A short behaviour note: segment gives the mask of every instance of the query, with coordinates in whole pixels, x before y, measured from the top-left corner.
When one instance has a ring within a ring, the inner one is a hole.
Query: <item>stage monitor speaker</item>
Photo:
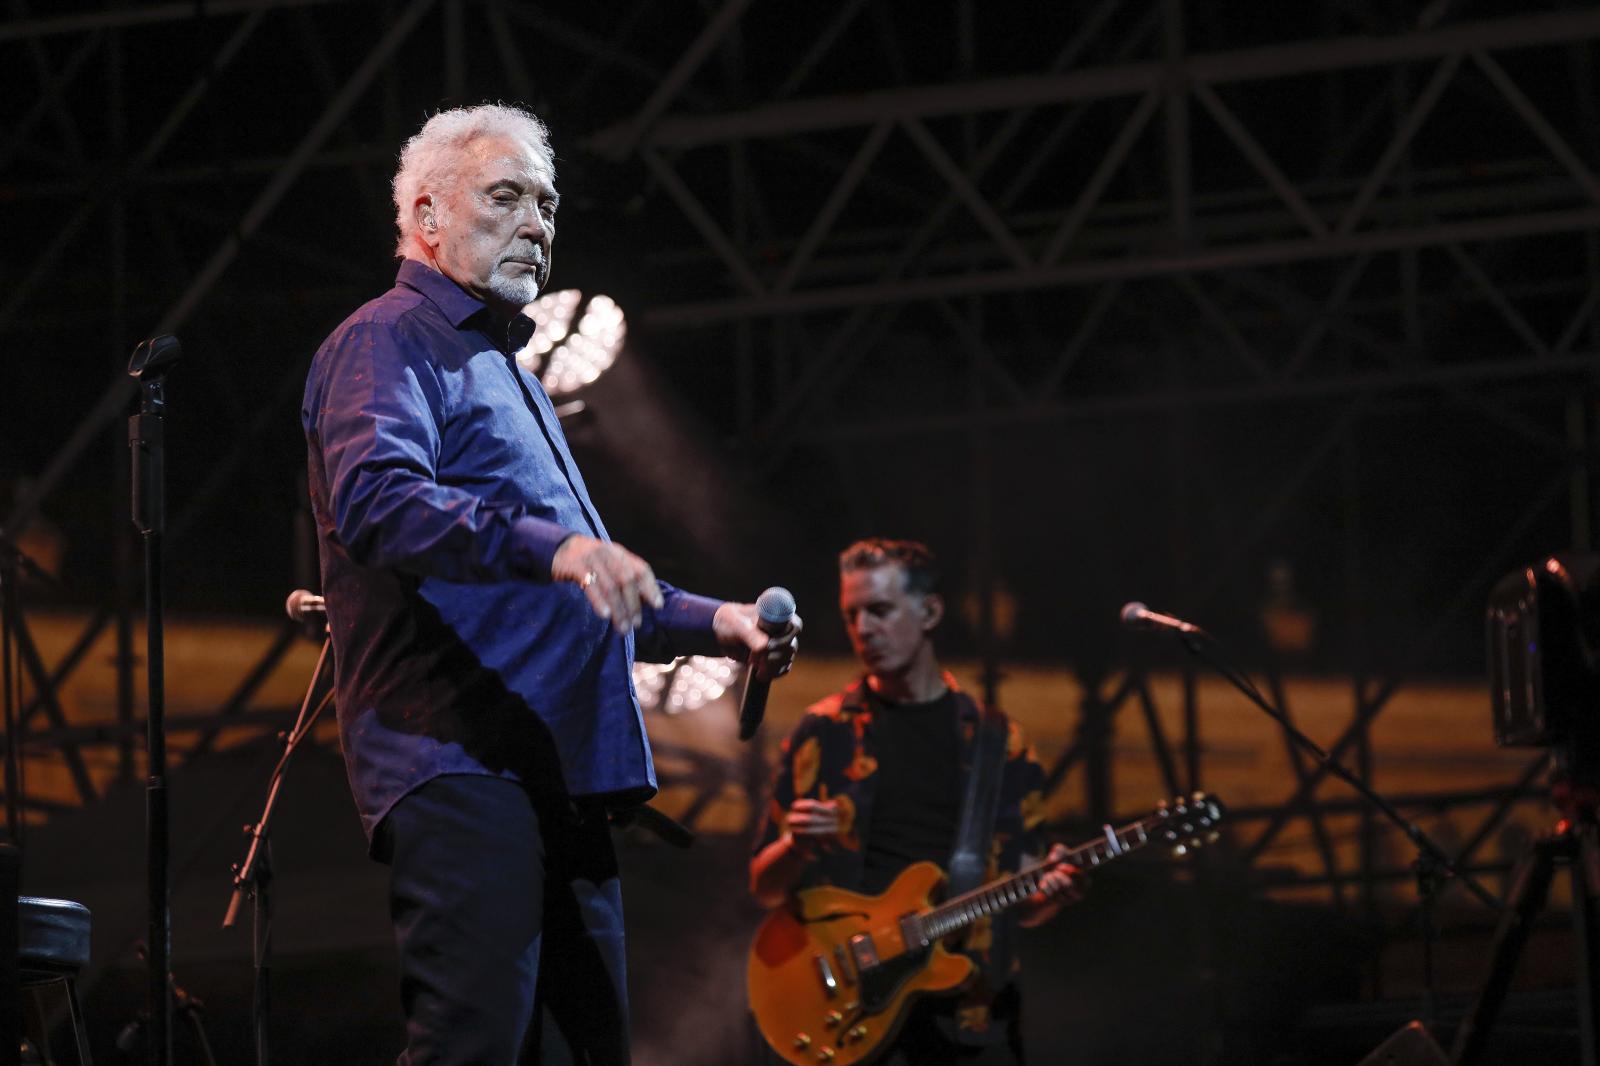
[[[1449,1058],[1434,1040],[1420,1021],[1412,1021],[1385,1040],[1381,1045],[1361,1061],[1357,1066],[1449,1066]]]

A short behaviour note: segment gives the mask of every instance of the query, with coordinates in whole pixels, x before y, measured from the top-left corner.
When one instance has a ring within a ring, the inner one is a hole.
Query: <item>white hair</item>
[[[424,193],[434,195],[436,213],[443,216],[443,195],[457,180],[465,148],[482,137],[506,136],[525,143],[544,159],[554,180],[554,159],[545,125],[538,117],[519,107],[502,104],[484,104],[441,111],[430,118],[404,145],[392,185],[399,235],[396,251],[402,257],[406,256],[416,228],[415,201]]]

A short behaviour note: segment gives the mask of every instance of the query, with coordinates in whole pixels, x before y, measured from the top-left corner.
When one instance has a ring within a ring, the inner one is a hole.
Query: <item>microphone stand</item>
[[[222,924],[225,929],[235,924],[245,894],[252,898],[252,953],[254,972],[252,1018],[257,1066],[268,1066],[268,1024],[270,1004],[270,957],[273,914],[271,887],[272,877],[269,834],[270,824],[288,765],[294,753],[333,698],[331,687],[312,708],[312,701],[330,658],[331,639],[325,639],[294,726],[283,738],[284,748],[272,772],[264,808],[258,820],[246,830],[250,838],[249,848],[242,863],[234,865],[233,891]]]
[[[152,1066],[170,1066],[173,1060],[172,1026],[173,1004],[169,981],[171,947],[170,878],[170,815],[168,801],[164,714],[164,662],[162,542],[165,526],[164,431],[164,376],[181,357],[181,347],[176,337],[164,335],[139,343],[131,357],[127,373],[140,382],[141,410],[129,418],[128,435],[132,466],[132,520],[143,536],[146,598],[148,708],[147,713],[147,884],[148,1004],[150,1020],[147,1060]]]
[[[1418,850],[1413,864],[1421,902],[1425,981],[1424,1020],[1431,1025],[1436,1019],[1437,1007],[1434,966],[1437,932],[1434,920],[1435,899],[1445,883],[1455,878],[1494,911],[1503,907],[1476,879],[1458,870],[1449,855],[1415,823],[1405,817],[1391,802],[1330,756],[1324,749],[1292,723],[1284,713],[1265,698],[1250,679],[1221,656],[1211,636],[1199,627],[1174,631],[1187,651],[1228,681],[1281,727],[1287,735],[1330,773],[1345,782],[1399,828]]]
[[[0,705],[3,709],[3,726],[5,741],[4,774],[6,839],[19,849],[22,844],[22,773],[16,676],[23,669],[16,653],[17,641],[14,636],[22,626],[19,581],[20,564],[28,560],[19,547],[0,530],[0,690]]]

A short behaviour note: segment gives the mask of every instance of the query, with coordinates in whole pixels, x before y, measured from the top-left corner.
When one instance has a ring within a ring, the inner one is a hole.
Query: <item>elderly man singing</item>
[[[401,261],[394,288],[358,309],[327,338],[312,363],[302,410],[330,631],[336,655],[338,716],[349,778],[374,857],[388,865],[407,1031],[403,1064],[548,1062],[625,1063],[629,1058],[621,898],[607,814],[646,801],[656,788],[648,740],[630,679],[634,656],[659,660],[694,652],[749,657],[766,677],[788,671],[799,626],[771,639],[756,626],[754,607],[694,596],[658,580],[645,560],[609,539],[542,385],[514,359],[533,329],[523,311],[548,281],[558,204],[552,153],[541,121],[518,108],[487,105],[437,113],[405,146],[393,184]]]

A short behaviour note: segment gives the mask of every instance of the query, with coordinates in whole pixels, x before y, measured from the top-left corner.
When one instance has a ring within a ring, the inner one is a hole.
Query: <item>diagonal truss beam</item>
[[[190,21],[198,17],[217,18],[288,8],[351,2],[348,0],[207,0],[203,5],[190,1],[133,6],[114,6],[98,12],[17,20],[0,26],[0,44],[11,41],[72,34],[101,29],[122,29]]]
[[[744,290],[757,297],[764,295],[765,286],[722,228],[667,161],[652,149],[641,149],[640,154],[649,169],[696,229],[717,254]]]
[[[1362,231],[1334,236],[1150,252],[1118,258],[1093,259],[1058,265],[818,288],[790,293],[692,302],[648,309],[639,316],[654,327],[702,326],[724,321],[895,302],[907,302],[992,293],[1036,290],[1124,280],[1351,257],[1370,253],[1600,229],[1600,208],[1579,208]]]
[[[1472,60],[1501,94],[1507,102],[1556,159],[1566,168],[1592,200],[1600,203],[1600,181],[1498,63],[1484,50],[1474,50],[1471,54]]]
[[[1164,62],[1139,63],[959,84],[929,85],[776,103],[725,114],[671,116],[660,119],[639,144],[678,149],[748,139],[775,138],[854,126],[868,126],[886,117],[897,120],[977,113],[1138,94],[1162,88],[1170,67]],[[1442,59],[1477,49],[1505,50],[1538,45],[1565,44],[1600,36],[1600,9],[1589,8],[1461,24],[1386,37],[1349,37],[1274,44],[1254,48],[1188,55],[1178,62],[1187,83],[1225,84],[1336,70]],[[595,133],[584,147],[607,155],[628,142],[630,127],[626,123]]]
[[[1600,352],[1592,351],[1564,357],[1541,360],[1510,358],[1498,361],[1356,373],[1286,383],[1274,381],[1130,395],[1114,395],[1004,409],[893,418],[816,427],[805,435],[807,440],[837,442],[921,433],[943,434],[972,428],[975,423],[1004,429],[1054,421],[1075,421],[1273,402],[1278,403],[1375,394],[1422,388],[1440,388],[1471,383],[1490,383],[1549,378],[1591,379],[1600,360]]]
[[[415,0],[401,12],[277,172],[191,282],[187,289],[162,317],[151,334],[171,333],[181,326],[239,254],[248,239],[274,209],[389,60],[433,6],[434,0]],[[110,422],[125,407],[135,388],[131,378],[118,374],[38,478],[29,493],[19,500],[5,521],[5,529],[15,532],[25,525],[39,505]]]
[[[1460,611],[1481,598],[1479,594],[1505,565],[1505,558],[1529,526],[1559,498],[1565,486],[1567,474],[1562,470],[1546,485],[1483,564],[1461,584],[1451,603],[1439,616],[1434,625],[1413,644],[1408,657],[1413,660],[1425,653]],[[1364,735],[1372,720],[1380,714],[1403,682],[1404,671],[1396,671],[1375,695],[1363,698],[1352,721],[1336,742],[1328,747],[1329,759],[1336,762]],[[1270,845],[1298,807],[1308,801],[1329,772],[1320,764],[1298,787],[1245,851],[1246,860],[1253,861]]]
[[[1410,146],[1417,133],[1459,68],[1461,60],[1460,53],[1453,53],[1443,59],[1395,133],[1389,144],[1354,199],[1338,222],[1336,230],[1341,235],[1353,233],[1379,192]]]
[[[62,94],[75,80],[87,62],[103,43],[103,36],[98,32],[88,35],[77,49],[59,69],[54,71],[28,113],[18,122],[0,150],[0,172],[7,167],[45,114],[63,106]]]
[[[1116,172],[1125,162],[1138,138],[1163,100],[1162,92],[1153,89],[1144,95],[1107,150],[1080,194],[1076,202],[1045,247],[1040,257],[1041,264],[1048,265],[1056,263],[1076,236],[1101,198]]]
[[[782,274],[773,288],[779,292],[789,292],[803,270],[884,145],[893,126],[887,122],[880,122],[872,128],[798,244]]]
[[[1235,145],[1312,236],[1325,236],[1328,230],[1326,225],[1251,134],[1242,122],[1223,102],[1210,85],[1200,81],[1191,90],[1204,108]]]
[[[901,119],[900,124],[914,144],[946,181],[983,228],[1016,267],[1026,270],[1032,265],[1030,257],[1015,236],[960,168],[942,148],[923,124],[914,118]]]
[[[679,57],[641,108],[628,122],[626,131],[611,146],[610,151],[614,158],[624,157],[638,147],[660,115],[672,104],[717,45],[735,28],[751,0],[727,0]]]
[[[4,328],[18,313],[61,256],[74,247],[78,235],[110,201],[122,195],[129,182],[139,177],[179,131],[185,121],[211,89],[216,79],[233,61],[262,22],[260,13],[249,17],[236,29],[165,117],[161,124],[131,160],[126,170],[106,177],[92,192],[80,208],[57,231],[53,241],[32,261],[29,273],[11,289],[0,309],[0,328]]]

